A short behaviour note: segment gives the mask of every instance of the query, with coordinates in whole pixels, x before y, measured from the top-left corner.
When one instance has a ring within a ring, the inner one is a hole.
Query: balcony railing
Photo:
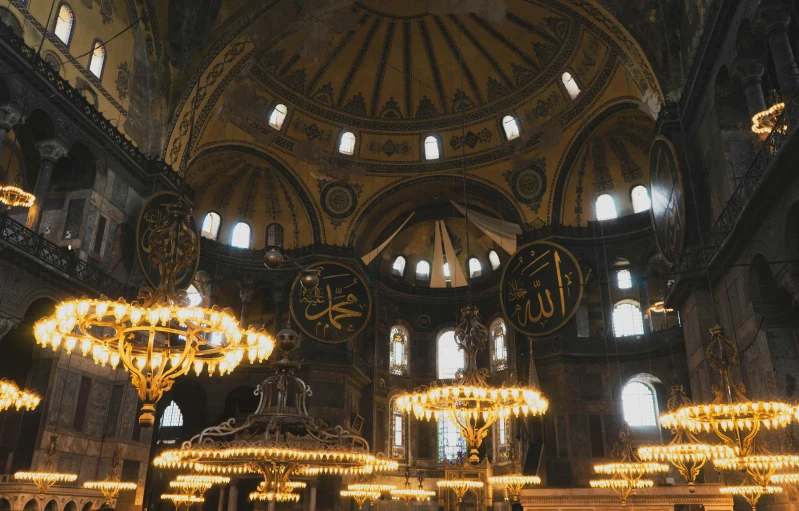
[[[23,39],[15,34],[8,24],[0,23],[0,40],[4,42],[7,47],[30,64],[33,70],[59,91],[62,98],[80,111],[125,153],[149,177],[161,176],[176,189],[183,183],[181,175],[159,158],[150,157],[141,152],[135,144],[115,126],[99,112],[95,106],[89,103],[80,91],[76,89],[55,70],[41,58],[38,51],[26,45]]]
[[[27,228],[22,224],[8,217],[7,213],[2,213],[0,217],[0,244],[7,244],[39,261],[43,265],[66,275],[84,284],[113,299],[121,297],[130,298],[136,294],[134,290],[95,267],[78,258],[74,252],[59,246]]]

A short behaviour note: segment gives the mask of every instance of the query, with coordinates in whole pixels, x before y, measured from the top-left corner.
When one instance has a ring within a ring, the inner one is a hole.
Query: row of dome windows
[[[240,221],[234,224],[231,236],[230,243],[232,247],[247,249],[251,248],[252,244],[252,231],[250,226],[246,222]],[[221,218],[216,212],[209,212],[205,216],[201,225],[200,234],[205,238],[217,241],[221,225]],[[281,224],[273,223],[267,226],[266,233],[266,245],[271,246],[282,247],[284,242],[284,232]]]
[[[435,160],[440,158],[441,152],[440,140],[437,136],[429,135],[424,140],[424,151],[426,160]],[[501,122],[507,141],[514,140],[520,136],[520,127],[517,119],[511,115],[505,115]],[[278,103],[271,111],[269,119],[269,125],[276,130],[281,130],[288,112],[286,105]],[[344,131],[340,137],[338,151],[345,155],[354,155],[356,140],[356,135],[349,131]],[[562,82],[573,101],[581,93],[576,81],[569,72],[564,72],[561,78]]]
[[[421,260],[416,263],[415,273],[416,279],[426,281],[430,279],[431,271],[431,266],[429,262],[425,260]],[[396,257],[392,264],[392,274],[400,277],[404,276],[407,262],[405,257],[401,255]],[[483,275],[482,265],[479,259],[473,257],[468,260],[469,274],[470,278],[476,278]],[[492,250],[488,254],[489,261],[493,270],[497,270],[500,266],[500,259],[496,251]],[[443,265],[443,273],[446,279],[451,278],[449,264],[445,262]]]
[[[615,201],[610,194],[603,194],[598,197],[595,204],[596,219],[600,221],[618,218],[618,214]],[[639,213],[644,211],[648,211],[651,207],[651,201],[648,190],[644,185],[637,185],[631,191],[631,201],[634,213]]]
[[[74,32],[76,20],[73,9],[65,2],[63,2],[59,5],[58,12],[52,32],[68,49]],[[92,48],[89,54],[89,62],[88,69],[98,80],[102,78],[106,56],[105,43],[96,38],[92,44]]]

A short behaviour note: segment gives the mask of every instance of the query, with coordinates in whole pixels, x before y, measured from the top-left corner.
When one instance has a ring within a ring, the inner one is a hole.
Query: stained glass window
[[[177,404],[172,400],[164,411],[161,420],[161,427],[179,427],[183,425],[183,416],[181,411]]]
[[[438,443],[439,451],[439,461],[456,461],[460,452],[464,456],[468,456],[465,440],[453,419],[448,415],[441,415],[438,420],[438,427],[439,439]]]

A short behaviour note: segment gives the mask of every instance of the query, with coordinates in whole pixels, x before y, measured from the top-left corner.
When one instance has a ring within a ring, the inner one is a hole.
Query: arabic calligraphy
[[[650,187],[652,198],[652,220],[658,245],[663,256],[670,264],[674,264],[682,250],[685,227],[683,192],[681,176],[673,147],[666,137],[657,137],[653,143],[650,154],[650,170],[651,180]]]
[[[347,341],[362,331],[368,321],[371,311],[371,297],[368,288],[355,271],[339,263],[325,262],[316,264],[309,267],[320,270],[320,283],[315,289],[305,290],[296,280],[292,289],[291,312],[294,321],[306,335],[323,342],[338,343]]]
[[[501,284],[501,303],[505,314],[516,329],[530,336],[538,336],[550,333],[560,328],[569,320],[576,310],[582,296],[582,275],[579,265],[573,255],[563,247],[554,243],[543,241],[537,241],[522,247],[510,260],[504,272]]]

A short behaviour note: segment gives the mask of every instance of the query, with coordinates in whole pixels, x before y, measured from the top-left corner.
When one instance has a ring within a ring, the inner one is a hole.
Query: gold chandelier
[[[5,204],[8,208],[19,207],[29,208],[35,203],[35,197],[32,193],[27,192],[16,186],[7,185],[5,186],[0,186],[0,204]]]
[[[360,509],[367,500],[373,502],[379,499],[382,494],[379,492],[363,490],[362,489],[356,490],[346,489],[348,490],[341,490],[339,494],[343,497],[352,497],[355,501],[359,509]]]
[[[643,475],[668,472],[670,465],[649,461],[643,461],[634,449],[633,445],[635,434],[625,421],[621,427],[619,434],[619,441],[613,445],[612,457],[617,460],[610,463],[598,464],[594,466],[594,470],[597,474],[608,475],[612,477],[589,481],[592,488],[611,488],[619,497],[622,507],[626,506],[627,498],[631,495],[635,495],[637,488],[650,487],[655,483],[648,479],[643,479]]]
[[[160,496],[161,500],[167,500],[171,501],[178,510],[181,504],[185,504],[189,508],[192,504],[199,503],[204,503],[205,501],[204,497],[200,496],[191,495],[187,495],[183,493],[178,494],[163,494]]]
[[[40,396],[33,392],[20,390],[15,383],[4,379],[0,379],[0,411],[7,410],[13,406],[17,410],[24,408],[31,411],[37,407],[41,400]]]
[[[731,369],[739,363],[737,346],[729,340],[723,327],[716,326],[711,329],[711,341],[706,352],[710,366],[720,374],[721,386],[713,385],[714,400],[711,404],[695,403],[682,406],[660,416],[660,424],[666,428],[690,431],[694,433],[713,431],[719,438],[739,456],[747,456],[751,450],[753,441],[762,427],[769,429],[784,428],[790,424],[797,410],[793,405],[778,401],[750,401],[746,396],[745,385],[733,381]]]
[[[129,491],[137,489],[137,484],[132,482],[122,482],[118,476],[117,472],[121,465],[121,461],[117,448],[114,452],[110,462],[110,469],[109,473],[105,479],[101,481],[90,481],[84,482],[84,487],[90,489],[96,489],[101,491],[104,495],[106,504],[111,505],[112,499],[116,498],[120,491]]]
[[[251,492],[248,497],[250,501],[263,501],[286,502],[299,502],[300,498],[299,494],[288,492],[259,492]]]
[[[46,458],[44,471],[20,471],[13,474],[16,480],[32,482],[37,488],[42,499],[49,488],[55,484],[61,482],[73,482],[77,480],[77,474],[56,472],[53,457],[56,452],[57,439],[56,435],[51,435],[50,442],[45,450]]]
[[[709,459],[715,460],[734,457],[736,451],[728,445],[709,444],[701,442],[694,432],[681,428],[672,428],[672,433],[674,437],[668,445],[654,445],[642,446],[638,448],[638,454],[643,461],[667,461],[677,468],[679,472],[687,481],[689,492],[693,493],[695,489],[695,481],[701,469]],[[674,411],[680,408],[693,405],[692,401],[685,394],[682,385],[674,385],[667,406],[670,411]]]
[[[116,301],[104,299],[74,299],[58,304],[54,315],[40,320],[34,326],[35,339],[43,346],[50,346],[55,350],[61,346],[70,354],[77,346],[84,356],[91,356],[95,363],[116,368],[119,363],[129,372],[142,404],[139,422],[144,428],[153,426],[155,406],[163,394],[171,388],[175,379],[193,369],[198,376],[205,366],[209,375],[230,373],[246,355],[251,363],[269,358],[275,342],[262,330],[241,330],[232,310],[189,306],[186,291],[176,289],[176,277],[191,267],[198,256],[199,239],[189,223],[190,212],[181,202],[169,207],[166,221],[150,235],[150,263],[159,269],[161,280],[155,289],[144,287],[139,291],[139,301],[128,304],[123,298]]]
[[[511,472],[504,475],[492,476],[488,478],[488,482],[492,485],[505,487],[508,495],[513,502],[518,502],[521,491],[524,486],[541,484],[541,478],[535,475],[526,475],[522,474],[518,461],[518,444],[514,441],[510,447],[511,468]]]
[[[406,467],[405,472],[405,483],[403,488],[390,488],[389,493],[393,500],[402,500],[405,504],[405,508],[409,507],[411,501],[415,500],[418,502],[428,501],[432,497],[436,496],[436,492],[431,490],[425,490],[423,487],[423,481],[424,477],[422,471],[418,471],[417,477],[419,482],[418,488],[412,488],[409,481],[411,473],[409,467]]]
[[[437,487],[440,488],[450,489],[455,493],[458,503],[461,503],[467,491],[471,489],[476,490],[481,489],[485,486],[482,480],[471,478],[466,478],[463,473],[463,463],[465,462],[463,454],[459,452],[455,462],[457,465],[457,471],[454,478],[437,481]]]
[[[785,469],[793,469],[799,467],[799,455],[793,454],[771,454],[762,443],[756,442],[748,455],[714,460],[714,466],[719,470],[736,471],[745,472],[753,483],[762,487],[768,486],[776,472]]]
[[[763,111],[756,113],[752,118],[752,123],[751,130],[757,134],[768,134],[775,130],[783,133],[788,129],[785,124],[780,125],[779,122],[785,108],[785,104],[781,99],[778,93],[773,88],[769,94],[772,106]]]
[[[427,386],[419,387],[411,393],[400,395],[395,401],[400,409],[413,414],[419,420],[439,419],[442,414],[448,414],[458,427],[470,450],[469,462],[475,464],[479,462],[478,450],[487,434],[489,427],[501,417],[539,415],[546,411],[548,403],[536,388],[517,383],[510,386],[495,387],[487,383],[488,370],[477,366],[477,353],[485,347],[488,331],[480,321],[478,309],[473,306],[465,306],[462,310],[462,319],[455,332],[455,340],[465,357],[465,367],[457,373],[454,382],[447,385],[434,382]]]
[[[761,496],[765,495],[781,493],[783,489],[779,486],[774,486],[768,485],[764,486],[759,484],[745,484],[737,486],[728,486],[720,488],[720,492],[723,494],[727,494],[744,498],[747,503],[751,506],[752,511],[756,511],[756,505]]]
[[[291,476],[326,474],[357,475],[396,470],[398,463],[370,453],[366,440],[339,427],[332,428],[309,415],[307,409],[307,398],[311,393],[310,386],[293,374],[301,367],[301,360],[292,352],[298,347],[299,337],[295,331],[287,328],[277,334],[280,357],[271,364],[275,369],[275,374],[269,376],[256,388],[261,397],[257,410],[240,426],[235,426],[234,418],[209,428],[182,444],[181,448],[163,452],[152,461],[156,467],[186,469],[201,473],[215,474],[228,473],[234,474],[257,473],[264,477],[262,490],[250,495],[253,500],[295,501],[300,495],[291,493]],[[295,398],[289,407],[289,396]]]

